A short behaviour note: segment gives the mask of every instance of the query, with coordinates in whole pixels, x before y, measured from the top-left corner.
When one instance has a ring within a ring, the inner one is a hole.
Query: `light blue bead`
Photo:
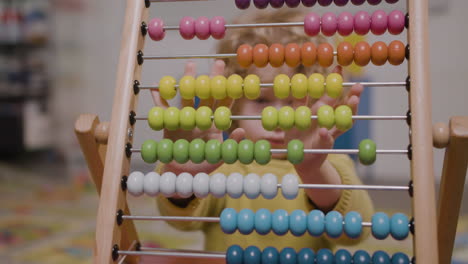
[[[280,263],[283,264],[296,264],[297,262],[297,256],[296,251],[292,248],[285,248],[281,251],[280,256]]]
[[[315,262],[315,254],[313,250],[309,248],[304,248],[300,250],[297,256],[297,263],[300,264],[314,264]]]
[[[352,262],[352,256],[349,252],[349,251],[344,249],[340,249],[336,251],[335,256],[335,264],[351,264]]]
[[[390,258],[386,252],[382,251],[375,251],[372,257],[372,263],[375,264],[390,264],[391,262]]]
[[[262,208],[257,211],[255,215],[255,221],[254,226],[255,224],[255,229],[259,234],[264,235],[270,232],[272,227],[272,217],[270,211],[266,209]]]
[[[289,228],[289,217],[287,211],[286,211],[282,209],[278,209],[273,213],[272,218],[272,229],[275,234],[279,235],[283,235],[287,233]]]
[[[392,257],[392,264],[409,264],[410,262],[409,258],[406,254],[399,252],[397,253],[395,253]]]
[[[261,262],[261,252],[259,248],[255,246],[248,246],[244,251],[243,257],[244,263],[255,264],[260,264]]]
[[[408,236],[409,230],[409,221],[408,217],[404,214],[400,213],[395,213],[392,217],[390,221],[390,230],[392,237],[398,240],[402,240],[406,238]]]
[[[358,250],[354,253],[353,260],[353,264],[370,264],[371,262],[371,258],[369,254],[366,251],[362,250]]]
[[[309,233],[313,236],[321,236],[323,233],[325,229],[325,216],[322,211],[318,210],[313,210],[308,214],[307,219],[307,228]]]
[[[334,257],[332,252],[330,249],[322,248],[317,252],[316,259],[316,264],[333,264],[334,262]]]
[[[235,209],[231,208],[225,208],[222,212],[220,216],[220,225],[223,232],[227,234],[231,234],[235,232],[237,228],[237,213]]]
[[[229,247],[226,253],[226,263],[229,264],[242,264],[243,262],[243,250],[240,246],[236,245],[233,245]]]
[[[261,260],[262,258],[262,263],[275,264],[279,264],[279,253],[277,249],[273,247],[267,247],[263,250]]]
[[[388,235],[390,232],[390,222],[389,218],[386,213],[381,212],[377,212],[379,213],[374,214],[371,221],[372,222],[372,226],[371,228],[373,236],[378,239],[385,239]]]
[[[242,235],[243,233],[244,235],[249,234],[253,231],[254,227],[254,221],[255,215],[253,211],[249,209],[242,209],[237,215],[237,219],[238,229]]]
[[[352,211],[348,213],[347,213],[344,219],[344,230],[347,236],[351,238],[357,238],[361,235],[362,231],[362,218],[361,216],[358,212]]]
[[[342,234],[343,230],[343,218],[341,214],[339,212],[335,211],[329,211],[325,217],[325,229],[328,235],[333,238],[337,238]]]
[[[296,236],[300,236],[304,234],[306,232],[307,228],[307,216],[305,212],[301,210],[296,210],[291,213],[291,214],[289,218],[289,222],[290,228],[291,233]]]

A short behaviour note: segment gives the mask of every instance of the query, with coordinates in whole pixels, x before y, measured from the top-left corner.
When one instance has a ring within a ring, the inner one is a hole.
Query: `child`
[[[362,216],[364,221],[369,221],[373,210],[371,201],[366,191],[326,189],[300,189],[297,198],[293,200],[286,200],[279,190],[277,197],[269,200],[260,196],[256,199],[250,199],[244,196],[234,199],[226,195],[222,198],[216,198],[211,195],[205,198],[158,197],[158,205],[162,215],[207,216],[218,217],[224,208],[234,208],[237,212],[244,208],[249,208],[254,211],[265,208],[272,212],[278,209],[284,209],[290,213],[297,209],[308,212],[316,208],[326,213],[334,209],[344,215],[350,211],[358,211]],[[194,175],[202,171],[209,174],[222,173],[227,176],[235,172],[245,175],[255,173],[260,176],[270,172],[276,175],[280,184],[284,174],[298,174],[300,183],[313,184],[361,184],[355,172],[353,163],[347,155],[305,154],[303,162],[293,165],[286,158],[286,154],[273,154],[271,161],[266,165],[260,165],[254,162],[248,166],[237,162],[231,165],[221,163],[212,165],[206,162],[199,164],[190,163],[180,164],[173,162],[158,167],[159,172],[171,171],[177,174],[187,172]],[[174,226],[183,230],[202,230],[206,236],[205,249],[212,251],[225,251],[230,245],[237,244],[244,248],[253,244],[261,249],[271,245],[279,250],[289,246],[297,250],[306,247],[316,250],[323,248],[333,248],[336,243],[354,244],[366,237],[370,230],[365,227],[361,238],[352,240],[344,235],[336,240],[326,236],[314,237],[307,233],[298,237],[294,236],[289,232],[283,236],[278,236],[271,232],[263,236],[254,231],[248,235],[242,235],[238,231],[230,235],[224,234],[218,223],[198,222],[169,222]],[[305,149],[331,149],[335,140],[342,132],[336,129],[319,128],[315,121],[309,130],[303,131],[293,128],[287,131],[279,129],[268,131],[263,128],[260,120],[241,120],[233,122],[230,132],[230,138],[239,141],[245,138],[255,142],[262,139],[269,140],[272,149],[285,149],[290,140],[297,139],[302,140]],[[278,109],[284,106],[296,107],[303,105],[310,106],[314,115],[320,106],[327,104],[335,107],[342,104],[348,105],[356,113],[360,95],[363,89],[362,85],[355,85],[337,100],[325,96],[318,100],[307,97],[303,99],[296,99],[291,96],[285,99],[276,98],[271,87],[261,88],[261,96],[253,101],[243,97],[234,101],[230,99],[217,101],[209,100],[201,100],[200,105],[210,106],[214,109],[222,105],[230,107],[233,115],[260,115],[265,107],[272,106]],[[277,28],[229,29],[224,39],[219,42],[217,53],[235,53],[240,44],[248,44],[254,46],[260,42],[269,46],[274,43],[286,44],[291,43],[301,44],[312,41],[317,45],[326,41],[321,37],[311,39],[305,35],[302,27]],[[247,69],[241,68],[235,59],[217,60],[213,67],[211,75],[223,75],[228,76],[235,73],[244,77],[248,74],[258,75],[263,83],[272,83],[275,76],[282,73],[290,77],[297,73],[303,73],[307,76],[315,72],[327,75],[329,70],[318,66],[292,68],[285,65],[276,69],[269,65],[263,68],[252,66]],[[282,9],[272,12],[260,12],[252,19],[241,18],[233,23],[252,23],[301,21],[305,15],[295,9]],[[165,131],[164,137],[174,140],[182,138],[189,140],[200,138],[204,140],[215,139],[222,141],[222,132],[213,127],[206,131]],[[152,92],[155,103],[160,106],[169,106],[156,92]],[[195,63],[187,62],[185,75],[195,75]],[[193,106],[193,101],[182,100],[182,106]],[[334,71],[341,73],[341,67],[335,67]]]

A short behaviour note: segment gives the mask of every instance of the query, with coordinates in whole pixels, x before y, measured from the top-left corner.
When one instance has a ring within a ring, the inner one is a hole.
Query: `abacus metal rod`
[[[359,150],[357,149],[304,149],[304,153],[313,154],[359,154]],[[398,150],[385,150],[379,149],[381,150],[376,150],[376,154],[408,154],[408,150],[404,149]],[[270,152],[271,154],[286,153],[287,153],[287,149],[271,149]],[[142,149],[132,148],[129,150],[133,153],[140,153]]]
[[[152,252],[144,251],[131,251],[117,250],[118,254],[121,255],[145,256],[169,256],[188,257],[209,258],[225,258],[227,254],[223,253],[204,253],[176,252],[164,252],[150,251]]]
[[[357,185],[335,184],[298,184],[299,189],[300,188],[307,189],[343,189],[364,190],[375,190],[396,191],[407,191],[411,188],[408,186],[401,186],[379,185]],[[281,184],[276,185],[280,188]]]
[[[226,24],[225,27],[226,29],[233,28],[233,29],[240,28],[247,28],[268,27],[289,27],[304,26],[304,22],[276,22],[272,23],[250,23],[230,24]],[[163,29],[167,31],[180,30],[180,26],[164,26]]]
[[[396,115],[392,116],[376,115],[352,115],[352,119],[355,120],[406,120],[408,116]],[[261,120],[263,116],[257,115],[233,115],[232,117],[231,115],[231,120]],[[147,120],[147,117],[135,117],[135,120]],[[318,119],[318,115],[311,115],[311,119],[314,120]],[[211,116],[211,119],[214,120],[214,116]]]
[[[210,54],[182,55],[178,55],[164,56],[146,55],[148,56],[143,55],[142,58],[146,60],[146,59],[151,60],[173,59],[196,59],[217,58],[233,58],[237,57],[237,53],[222,53],[218,54]],[[337,57],[337,51],[333,51],[333,55]]]

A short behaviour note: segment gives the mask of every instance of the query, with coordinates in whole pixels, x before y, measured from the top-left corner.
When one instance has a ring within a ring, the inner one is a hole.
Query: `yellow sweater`
[[[254,231],[248,235],[242,235],[237,231],[233,234],[224,234],[220,227],[219,223],[195,222],[185,222],[175,221],[168,223],[181,230],[202,230],[205,235],[205,249],[212,251],[225,251],[230,245],[237,244],[244,248],[253,244],[261,249],[271,245],[279,250],[286,247],[291,247],[297,250],[306,247],[314,249],[327,248],[333,249],[335,244],[354,244],[364,239],[369,233],[369,228],[364,227],[362,236],[357,239],[350,239],[344,235],[336,240],[325,236],[315,237],[307,233],[299,237],[294,236],[289,232],[283,236],[278,236],[272,232],[266,235],[260,235]],[[249,199],[244,195],[238,199],[233,199],[227,195],[219,199],[209,195],[205,198],[192,200],[186,208],[181,208],[174,205],[163,196],[159,196],[157,200],[161,215],[196,216],[207,216],[218,217],[224,208],[233,208],[239,211],[244,208],[249,208],[255,211],[262,208],[266,208],[272,212],[278,209],[284,209],[290,213],[297,209],[308,212],[314,209],[304,191],[300,189],[297,199],[289,200],[284,198],[280,190],[273,200],[264,199],[261,195],[256,199]],[[280,183],[282,176],[290,173],[297,174],[292,164],[286,160],[272,159],[268,165],[264,166],[254,163],[247,165],[236,163],[232,165],[224,164],[215,171],[228,175],[234,172],[238,172],[244,175],[255,173],[261,176],[266,173],[272,173],[278,177]],[[367,191],[343,190],[340,198],[334,209],[344,215],[350,211],[358,211],[362,216],[364,221],[370,221],[373,211],[373,206]],[[343,184],[361,184],[355,172],[353,161],[346,155],[328,155],[329,162],[333,165],[340,175]]]

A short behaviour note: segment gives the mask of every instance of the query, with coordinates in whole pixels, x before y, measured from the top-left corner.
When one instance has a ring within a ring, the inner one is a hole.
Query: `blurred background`
[[[0,121],[2,125],[0,132],[0,256],[9,263],[90,263],[97,205],[97,194],[89,177],[86,164],[74,135],[74,122],[80,113],[96,113],[102,122],[110,120],[125,6],[125,1],[59,0],[0,0]],[[465,47],[468,37],[464,24],[468,2],[463,0],[430,0],[430,76],[432,83],[432,122],[447,122],[451,116],[467,116],[468,78],[465,63],[468,59]],[[359,121],[353,130],[337,142],[336,148],[355,148],[363,138],[372,138],[381,149],[402,149],[408,146],[408,127],[404,121]],[[224,16],[228,22],[243,12],[235,7],[234,0],[205,1],[170,3],[153,3],[150,10],[150,18],[161,17],[167,25],[177,25],[183,16]],[[392,155],[379,158],[374,165],[367,167],[356,164],[360,176],[365,183],[407,185],[409,180],[409,162],[405,156]],[[402,88],[367,88],[362,99],[361,114],[391,115],[405,115],[408,108],[407,92]],[[169,247],[201,248],[202,235],[182,233],[171,229],[164,223],[145,223],[138,226],[143,241],[149,245]],[[216,39],[184,41],[176,31],[170,31],[162,42],[146,41],[144,55],[213,53]],[[404,81],[407,75],[407,65],[405,61],[401,67],[388,65],[377,67],[372,65],[362,68],[351,66],[344,69],[353,81]],[[141,84],[155,84],[163,75],[171,75],[178,79],[182,76],[185,61],[181,60],[145,61],[141,80]],[[377,208],[388,212],[403,211],[410,214],[411,205],[409,196],[385,192],[370,192]],[[463,202],[458,234],[454,254],[454,263],[468,263],[468,222],[464,216],[468,211],[468,202]],[[370,12],[381,9],[387,12],[398,9],[406,13],[406,1],[401,0],[397,3],[372,6],[366,3],[358,7],[349,4],[344,7],[315,7],[307,9],[322,14],[328,11],[338,14],[345,10],[354,13],[363,9]],[[383,248],[411,253],[411,239],[400,242],[367,241],[367,247],[372,251]],[[146,198],[129,198],[134,214],[158,214],[153,201]],[[162,135],[149,129],[144,121],[136,124],[134,146],[138,146],[147,138],[159,139]],[[402,35],[394,36],[387,33],[382,36],[350,36],[345,39],[353,43],[362,40],[372,43],[378,39],[388,43],[396,39],[406,42],[406,30]],[[147,90],[140,93],[137,115],[145,115],[153,104]],[[434,149],[434,176],[439,184],[444,150]],[[154,167],[143,162],[138,156],[134,156],[131,170],[151,171]],[[197,60],[199,75],[208,73],[212,60]],[[342,37],[331,37],[328,42],[343,41]]]

